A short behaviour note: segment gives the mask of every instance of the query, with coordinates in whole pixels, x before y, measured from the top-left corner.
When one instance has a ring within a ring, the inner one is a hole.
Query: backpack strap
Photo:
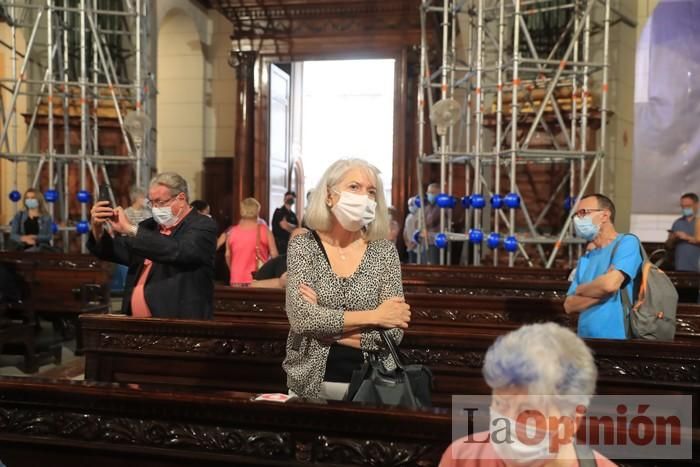
[[[631,319],[631,313],[635,311],[643,304],[646,298],[647,290],[647,282],[649,275],[649,273],[653,268],[658,269],[658,267],[652,263],[651,263],[647,254],[643,247],[640,239],[633,234],[629,234],[637,239],[640,249],[640,254],[642,258],[642,264],[638,276],[640,280],[637,299],[635,303],[629,305],[630,315],[630,321]]]
[[[626,285],[623,285],[620,289],[620,293],[622,305],[623,321],[625,329],[626,338],[631,338],[630,327],[630,315],[632,311],[632,301],[626,290]],[[641,243],[635,235],[631,234],[621,234],[620,238],[615,244],[611,253],[610,266],[612,265],[615,254],[618,248],[625,236],[629,235],[635,238],[639,243],[642,250]],[[643,258],[646,259],[646,253],[642,251]],[[630,282],[634,283],[635,278],[630,278]]]
[[[621,234],[619,239],[615,244],[611,253],[610,263],[609,266],[612,266],[613,260],[616,253],[620,244],[624,238],[624,237],[629,234]]]
[[[640,239],[636,235],[629,233],[625,234],[622,234],[622,238],[617,242],[613,249],[611,256],[611,260],[610,264],[611,266],[616,251],[623,238],[626,236],[630,236],[636,239],[639,247],[640,254],[642,258],[642,264],[649,262],[649,259],[643,247]],[[630,309],[632,308],[631,300],[627,293],[622,293],[622,298],[623,304]],[[629,278],[633,283],[636,278]]]
[[[597,463],[593,450],[586,444],[581,444],[575,443],[574,446],[578,462],[579,467],[596,467]]]
[[[623,234],[623,236],[630,236],[636,239],[638,243],[640,251],[640,254],[642,258],[643,262],[648,262],[649,260],[648,256],[642,245],[641,241],[636,235],[631,233],[626,233],[628,234]]]

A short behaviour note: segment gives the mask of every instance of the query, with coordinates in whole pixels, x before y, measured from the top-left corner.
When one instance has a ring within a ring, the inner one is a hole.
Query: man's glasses
[[[145,203],[145,204],[148,209],[165,207],[171,204],[178,197],[173,197],[168,200],[164,201],[159,201],[155,202],[147,199]]]
[[[573,216],[574,217],[582,218],[586,216],[591,213],[596,212],[604,211],[606,209],[580,209],[574,213]]]

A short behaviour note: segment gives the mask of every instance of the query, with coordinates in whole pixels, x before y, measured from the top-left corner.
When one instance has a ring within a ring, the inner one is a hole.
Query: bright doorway
[[[304,194],[316,186],[326,168],[335,160],[352,157],[362,158],[377,166],[380,171],[387,199],[390,204],[393,172],[394,114],[394,81],[395,59],[369,59],[365,60],[339,60],[307,61],[283,65],[272,65],[270,77],[271,100],[270,115],[270,213],[281,204],[284,192],[288,189],[297,191],[300,210],[304,207]],[[287,181],[286,187],[280,183],[285,177]],[[289,76],[285,77],[283,72],[288,70]]]

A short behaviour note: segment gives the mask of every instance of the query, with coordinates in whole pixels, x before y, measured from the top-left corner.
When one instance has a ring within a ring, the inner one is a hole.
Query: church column
[[[236,120],[235,141],[235,152],[233,160],[233,171],[232,175],[233,191],[232,203],[233,223],[237,222],[239,218],[239,204],[244,198],[254,195],[254,127],[255,65],[257,58],[257,53],[252,51],[230,51],[229,64],[236,70],[237,84]]]

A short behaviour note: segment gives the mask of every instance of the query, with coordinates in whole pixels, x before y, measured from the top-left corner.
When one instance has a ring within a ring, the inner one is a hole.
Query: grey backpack
[[[638,278],[633,278],[634,284],[633,290],[637,291],[637,298],[633,304],[624,287],[620,290],[625,320],[627,337],[655,340],[673,341],[676,329],[676,315],[678,300],[677,290],[667,275],[654,264],[650,262],[638,238],[631,234],[625,234],[632,236],[638,241],[643,261]],[[620,241],[614,247],[611,257],[611,263]]]

